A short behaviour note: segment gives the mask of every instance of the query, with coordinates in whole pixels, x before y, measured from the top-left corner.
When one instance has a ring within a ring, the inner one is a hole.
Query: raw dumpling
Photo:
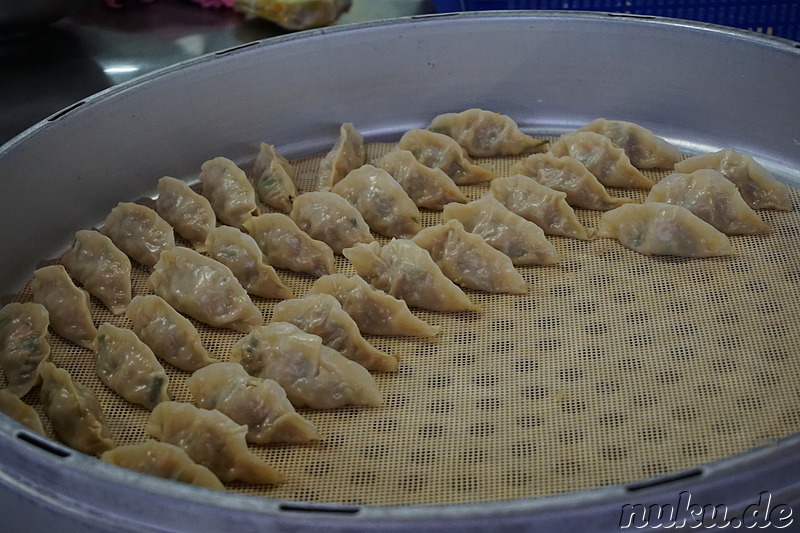
[[[51,265],[39,269],[34,272],[34,278],[31,284],[34,302],[41,304],[46,308],[49,315],[50,325],[58,335],[82,347],[93,349],[97,332],[92,319],[90,308],[90,297],[87,292],[75,286],[63,266],[59,265]]]
[[[351,172],[332,188],[333,192],[342,197],[355,206],[371,229],[382,235],[390,237],[411,237],[421,229],[420,220],[420,213],[414,202],[397,182],[386,171],[370,165],[365,165]]]
[[[655,185],[648,195],[646,202],[664,202],[683,206],[699,217],[727,235],[742,234],[750,235],[770,232],[771,228],[743,199],[736,186],[717,171],[710,169],[700,169],[688,174],[675,173],[668,176]]]
[[[280,213],[268,213],[252,219],[245,224],[246,231],[253,237],[271,265],[277,268],[281,268],[318,277],[335,271],[333,250],[323,242],[312,238],[305,232],[288,216]]]
[[[549,152],[557,157],[571,156],[580,161],[604,186],[650,189],[654,183],[648,179],[638,170],[633,166],[622,148],[617,147],[608,137],[589,131],[564,134],[554,143],[550,147]]]
[[[284,284],[273,267],[265,262],[265,257],[258,245],[252,237],[235,228],[227,226],[221,226],[210,231],[206,244],[209,256],[228,267],[248,293],[268,299],[278,299],[291,298],[293,294],[290,288]]]
[[[252,302],[246,292],[228,267],[185,247],[177,247],[163,253],[148,281],[155,292],[177,310],[213,327],[223,327],[246,333],[263,322],[263,314]]]
[[[370,232],[370,228],[356,207],[340,196],[330,191],[326,192],[310,192],[300,195],[295,201],[289,217],[305,232],[311,237],[329,245],[334,253],[340,254],[342,250],[360,242],[372,242],[374,238]]]
[[[404,239],[394,239],[382,247],[376,242],[368,244],[359,244],[342,252],[350,261],[359,275],[375,287],[385,291],[392,296],[404,300],[409,306],[438,311],[471,311],[481,309],[478,305],[474,304],[462,290],[446,277],[427,251],[410,240]]]
[[[441,210],[444,205],[453,202],[466,202],[467,198],[449,176],[440,169],[428,167],[417,160],[409,150],[393,150],[381,158],[376,165],[390,174],[401,186],[417,206],[434,210]]]
[[[161,251],[175,247],[175,241],[172,227],[152,209],[135,203],[120,202],[108,215],[103,226],[100,231],[111,239],[116,246],[134,260],[146,266],[151,267],[157,262]]]
[[[276,381],[250,376],[240,363],[218,363],[197,371],[185,382],[198,407],[205,409],[217,409],[237,423],[248,427],[246,440],[253,443],[262,444],[277,442],[302,443],[320,439],[320,435],[314,425],[296,412],[283,389]]]
[[[681,155],[678,149],[663,139],[654,135],[652,131],[634,123],[616,120],[607,120],[603,118],[598,118],[577,131],[591,131],[607,137],[617,146],[623,149],[633,166],[640,169],[663,168],[670,169],[680,160]]]
[[[490,246],[480,235],[467,232],[459,221],[451,220],[446,223],[426,228],[413,239],[414,243],[428,251],[433,259],[447,277],[459,285],[472,289],[496,293],[526,293],[528,289],[527,283],[517,271],[508,256]]]
[[[42,378],[41,400],[54,431],[64,443],[86,454],[97,455],[114,447],[115,445],[108,428],[99,402],[93,392],[72,378],[67,371],[59,368],[49,362],[42,364],[41,374]]]
[[[336,298],[327,294],[311,294],[299,299],[285,300],[274,307],[272,321],[291,323],[307,333],[321,337],[323,344],[335,350],[349,359],[358,363],[369,371],[384,372],[397,370],[399,356],[387,354],[377,349],[362,337],[355,321],[344,310]]]
[[[0,411],[6,415],[42,436],[46,436],[41,419],[35,409],[25,403],[13,393],[7,389],[0,389]]]
[[[535,265],[549,265],[557,263],[561,258],[555,248],[547,239],[542,229],[537,225],[510,211],[489,193],[480,198],[465,205],[453,203],[445,207],[442,213],[443,220],[458,220],[463,226],[465,230],[479,235],[491,246],[508,256],[514,265],[522,266]]]
[[[131,264],[128,256],[116,247],[110,238],[96,231],[86,230],[81,230],[75,233],[75,241],[72,248],[63,256],[61,261],[71,275],[80,282],[89,293],[100,299],[107,308],[115,315],[120,315],[124,312],[132,297]]]
[[[175,445],[156,441],[148,441],[144,443],[121,446],[103,453],[101,457],[103,461],[129,470],[170,480],[216,490],[224,490],[224,486],[217,476],[207,468],[194,462],[183,449]]]
[[[514,213],[538,225],[547,235],[555,235],[585,240],[591,239],[594,235],[594,230],[583,226],[572,209],[566,201],[566,193],[551,189],[526,176],[520,175],[515,175],[494,180],[491,185],[491,193],[501,204]]]
[[[599,232],[600,237],[616,238],[624,246],[642,254],[651,255],[666,255],[690,257],[708,257],[734,254],[734,250],[727,236],[683,207],[665,203],[652,202],[643,204],[627,204],[603,214],[600,221]]]
[[[455,139],[468,155],[475,157],[489,157],[527,154],[545,149],[546,143],[529,136],[521,132],[516,122],[508,116],[482,109],[473,108],[457,113],[447,113],[436,116],[427,129],[434,132],[443,134]]]
[[[284,212],[289,212],[292,208],[292,203],[297,194],[295,182],[296,172],[292,165],[283,157],[276,152],[274,146],[262,142],[253,168],[250,174],[250,180],[253,184],[256,193],[259,199],[267,205]]]
[[[338,300],[344,311],[354,319],[360,331],[367,334],[427,337],[436,336],[440,330],[440,326],[432,326],[414,315],[405,302],[369,285],[364,279],[357,275],[349,277],[341,273],[320,277],[309,290],[308,294],[330,294]]]
[[[156,295],[142,295],[134,298],[128,308],[126,315],[131,321],[131,329],[153,352],[156,356],[176,367],[188,371],[194,371],[207,365],[217,362],[202,344],[199,333],[190,321],[174,309],[163,299]]]
[[[182,448],[192,460],[208,468],[223,482],[239,480],[248,483],[258,483],[273,484],[283,482],[284,476],[262,461],[248,450],[245,438],[247,427],[238,424],[222,413],[216,410],[200,409],[188,403],[170,401],[159,404],[153,411],[150,417],[147,428],[148,433],[160,441],[176,445]]]
[[[366,163],[366,154],[363,136],[354,128],[352,123],[344,123],[340,128],[340,134],[332,150],[321,160],[318,176],[317,191],[328,191],[351,171]]]
[[[277,381],[283,388],[294,407],[309,407],[315,409],[331,409],[349,405],[379,406],[382,402],[382,397],[372,376],[364,367],[346,358],[334,350],[323,345],[321,337],[304,332],[292,324],[281,322],[273,322],[265,326],[260,326],[235,344],[230,356],[230,361],[240,363],[250,375]]]
[[[510,168],[510,175],[519,174],[527,176],[543,185],[566,194],[566,201],[571,206],[594,210],[610,210],[623,204],[632,202],[632,199],[612,197],[603,185],[581,162],[570,156],[557,157],[549,153],[532,155],[522,160]]]
[[[171,399],[168,390],[169,380],[165,370],[157,360],[151,349],[137,337],[133,331],[104,323],[98,329],[96,360],[96,371],[103,383],[127,400],[151,410],[159,403]]]
[[[255,192],[245,173],[232,161],[223,157],[218,157],[203,163],[199,177],[202,187],[202,195],[208,199],[217,217],[221,222],[241,229],[247,220],[261,213],[257,205]]]
[[[160,179],[157,186],[158,192],[155,207],[157,213],[172,226],[177,234],[189,241],[198,252],[205,252],[205,243],[208,232],[216,226],[216,215],[208,199],[193,190],[186,182],[166,175]]]
[[[40,370],[43,363],[49,359],[51,351],[48,332],[49,318],[47,310],[41,304],[28,302],[26,303],[9,303],[0,310],[0,367],[6,376],[8,391],[20,397],[26,394],[41,381]]]
[[[461,146],[453,139],[445,135],[422,129],[411,129],[402,136],[398,144],[397,149],[410,151],[418,161],[429,167],[440,169],[452,179],[455,184],[462,185],[478,183],[491,180],[496,177],[494,173],[475,164],[471,161]]]
[[[676,172],[683,173],[689,173],[702,168],[715,169],[737,186],[744,200],[754,209],[773,209],[787,211],[792,211],[792,206],[788,186],[778,181],[765,169],[753,159],[750,155],[727,149],[712,153],[691,157],[675,165]]]

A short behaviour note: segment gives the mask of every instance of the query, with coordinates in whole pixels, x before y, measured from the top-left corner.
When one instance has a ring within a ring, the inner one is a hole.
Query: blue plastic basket
[[[439,12],[515,9],[522,9],[599,11],[659,16],[692,20],[718,24],[751,30],[794,40],[800,40],[800,3],[796,0],[777,2],[708,0],[649,0],[645,1],[629,0],[434,0],[434,5]]]

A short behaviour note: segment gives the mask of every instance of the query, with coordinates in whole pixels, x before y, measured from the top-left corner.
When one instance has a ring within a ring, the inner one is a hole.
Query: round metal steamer
[[[777,229],[764,245],[738,238],[735,243],[750,262],[694,262],[645,258],[609,244],[556,241],[567,259],[561,266],[526,270],[531,294],[516,298],[513,319],[481,324],[482,318],[460,319],[444,328],[440,343],[412,343],[401,364],[407,371],[378,378],[388,397],[387,411],[418,405],[421,423],[402,439],[387,433],[371,444],[328,433],[320,451],[345,443],[359,448],[354,457],[384,471],[353,469],[349,481],[362,485],[359,498],[337,497],[334,489],[284,494],[264,488],[260,496],[209,491],[121,470],[35,435],[0,416],[0,501],[5,527],[92,531],[326,529],[422,530],[555,529],[562,531],[616,531],[624,504],[677,504],[680,491],[689,491],[694,502],[720,504],[737,514],[768,490],[774,501],[800,508],[800,371],[796,328],[798,307],[797,192],[793,214],[764,214]],[[799,185],[800,50],[791,42],[691,23],[615,15],[505,12],[501,14],[450,15],[312,31],[224,51],[135,80],[78,103],[29,130],[0,149],[2,238],[7,252],[0,255],[2,294],[17,294],[41,260],[57,257],[68,247],[76,230],[98,225],[117,202],[152,195],[162,174],[194,180],[201,162],[221,154],[248,165],[262,140],[276,144],[281,154],[313,164],[312,155],[328,151],[342,122],[353,122],[370,142],[395,141],[407,128],[424,126],[437,114],[476,106],[509,114],[529,133],[554,136],[602,116],[639,122],[691,154],[729,147],[751,153],[782,181]],[[424,468],[425,461],[447,450],[425,440],[444,435],[464,444],[447,463],[460,472]],[[669,457],[652,457],[651,441],[666,438],[658,428],[690,434]],[[627,442],[614,441],[616,416],[642,423]],[[597,458],[621,464],[619,476],[591,477]],[[460,428],[462,406],[478,406],[482,419]],[[354,428],[373,415],[374,411],[345,410]],[[482,369],[466,382],[459,382],[457,365]],[[727,406],[714,400],[739,385],[742,393]],[[492,498],[474,495],[490,478],[498,487]],[[623,333],[603,341],[603,320]],[[731,414],[746,413],[765,427],[733,420]],[[682,365],[708,372],[681,380]],[[309,469],[325,485],[326,471]],[[665,354],[658,362],[646,359],[649,352]],[[462,342],[456,354],[446,350],[452,342]],[[667,290],[679,292],[677,300],[664,299]],[[584,267],[580,259],[589,257],[598,265]],[[752,330],[760,330],[761,341],[750,341]],[[671,273],[669,279],[653,279],[660,271]],[[471,294],[489,307],[490,297]],[[445,320],[428,313],[431,323]]]

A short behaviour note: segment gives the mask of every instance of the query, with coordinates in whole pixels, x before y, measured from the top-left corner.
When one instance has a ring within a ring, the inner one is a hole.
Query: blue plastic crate
[[[434,0],[435,7],[440,12],[517,9],[562,10],[598,11],[649,15],[685,19],[718,24],[761,32],[794,40],[800,40],[800,3],[795,0],[776,2],[709,0],[650,0],[646,1],[628,0]]]

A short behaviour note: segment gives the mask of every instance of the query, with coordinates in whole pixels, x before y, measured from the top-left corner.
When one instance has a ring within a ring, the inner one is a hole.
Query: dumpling
[[[311,294],[299,299],[285,300],[274,307],[272,321],[291,323],[304,331],[321,337],[323,344],[335,350],[349,359],[358,363],[368,370],[379,372],[397,371],[399,356],[387,354],[377,349],[363,338],[354,319],[345,312],[336,298],[327,294]]]
[[[239,228],[243,228],[243,223],[255,216],[259,215],[260,211],[256,203],[256,196],[252,185],[248,180],[245,173],[232,161],[223,157],[218,157],[203,163],[199,177],[202,187],[202,195],[208,199],[218,220],[225,224]]]
[[[67,445],[89,455],[98,455],[114,447],[115,443],[110,434],[100,403],[92,391],[73,379],[68,372],[49,362],[42,364],[41,374],[42,378],[41,400],[48,418],[56,435]]]
[[[490,194],[486,195],[465,205],[453,203],[445,207],[442,213],[443,220],[458,220],[463,226],[465,230],[479,235],[490,245],[510,258],[513,264],[518,266],[541,265],[552,265],[559,261],[560,257],[554,246],[547,239],[542,229],[534,223],[510,211]]]
[[[206,243],[207,251],[209,256],[228,267],[248,293],[268,299],[278,299],[291,298],[293,294],[290,288],[284,284],[273,267],[265,262],[265,257],[258,245],[252,237],[235,228],[228,226],[221,226],[210,231]]]
[[[92,319],[90,308],[90,297],[87,292],[75,286],[63,266],[59,265],[51,265],[39,269],[34,272],[34,278],[31,284],[34,302],[41,304],[46,308],[49,315],[50,325],[58,335],[82,347],[93,349],[97,332]]]
[[[152,294],[136,296],[127,309],[126,315],[131,321],[131,330],[151,349],[155,355],[170,364],[185,371],[193,371],[216,362],[203,345],[199,333],[190,321],[174,309],[161,297]]]
[[[72,248],[62,257],[61,261],[71,276],[78,280],[90,294],[100,299],[107,308],[115,315],[120,315],[124,312],[132,297],[131,264],[127,255],[117,248],[108,237],[96,231],[86,230],[79,230],[75,235],[75,241]]]
[[[171,399],[168,391],[169,380],[165,370],[157,360],[151,349],[137,337],[133,331],[104,323],[98,329],[96,360],[96,371],[102,382],[126,400],[151,410],[159,403]]]
[[[666,177],[652,188],[645,202],[664,202],[683,206],[699,217],[727,235],[742,234],[748,235],[766,233],[771,230],[770,224],[764,221],[743,199],[736,186],[717,171],[710,169],[700,169],[688,174],[675,173]]]
[[[227,266],[185,247],[177,247],[163,253],[148,281],[156,294],[161,297],[177,310],[213,327],[223,327],[246,333],[263,322],[263,316],[260,310],[254,305],[244,289]]]
[[[0,309],[0,367],[6,376],[8,391],[20,397],[26,394],[41,381],[40,370],[43,363],[49,359],[51,351],[48,332],[49,316],[45,307],[37,303],[20,303],[12,302]]]
[[[329,191],[334,185],[351,171],[366,163],[366,153],[363,136],[354,128],[352,123],[343,123],[340,128],[340,134],[333,148],[321,161],[318,173],[317,191]]]
[[[229,482],[237,480],[249,483],[275,484],[284,481],[284,476],[250,452],[245,439],[248,427],[238,424],[222,413],[216,410],[200,409],[188,403],[170,401],[159,404],[152,412],[147,427],[148,433],[160,441],[181,447],[193,461],[208,468],[223,482]]]
[[[158,214],[172,226],[177,234],[189,241],[196,250],[201,252],[205,252],[205,243],[208,232],[216,226],[216,215],[208,199],[193,190],[186,182],[169,176],[164,176],[157,183],[158,196],[156,200],[155,209]]]
[[[225,490],[224,486],[217,476],[207,468],[194,462],[183,449],[175,445],[151,440],[144,443],[121,446],[103,453],[100,460],[133,471],[195,486],[219,490]]]
[[[360,242],[372,242],[374,238],[367,223],[357,209],[344,198],[332,192],[310,192],[300,195],[295,201],[289,217],[312,238],[323,242],[329,245],[334,253],[340,254],[342,250]]]
[[[473,108],[457,113],[446,113],[435,117],[427,129],[434,132],[443,134],[455,139],[468,155],[475,157],[487,157],[517,155],[535,152],[546,149],[546,143],[529,136],[521,132],[516,122],[508,116],[482,109]]]
[[[452,179],[455,184],[462,185],[478,183],[491,180],[496,177],[494,173],[472,162],[463,149],[454,139],[445,135],[426,130],[414,128],[408,131],[402,136],[397,146],[398,150],[409,150],[417,160],[429,167],[440,169]]]
[[[551,189],[526,176],[520,175],[515,175],[494,180],[491,185],[491,195],[508,209],[514,213],[538,225],[547,235],[555,235],[585,240],[591,239],[594,235],[594,229],[583,227],[574,211],[566,201],[566,193]]]
[[[390,237],[411,237],[421,229],[420,220],[420,213],[414,202],[397,182],[386,171],[370,165],[364,165],[348,174],[332,188],[333,192],[342,197],[355,206],[371,229],[382,235]]]
[[[298,226],[289,216],[279,213],[268,213],[252,219],[245,223],[246,230],[253,237],[271,265],[277,268],[281,268],[318,277],[335,271],[333,250],[323,242],[312,238]]]
[[[681,173],[689,173],[702,168],[715,169],[737,186],[744,200],[754,209],[773,209],[787,211],[793,210],[788,186],[778,181],[749,155],[731,150],[725,149],[718,152],[691,157],[675,165],[675,171]]]
[[[403,300],[410,306],[437,311],[450,312],[479,310],[480,306],[473,303],[465,293],[443,274],[428,252],[409,239],[394,239],[382,247],[376,242],[368,244],[360,244],[343,251],[359,275],[375,287],[385,291],[392,296]]]
[[[607,120],[603,118],[599,118],[582,127],[577,131],[591,131],[607,137],[617,146],[623,149],[633,165],[640,169],[663,168],[670,169],[680,160],[681,155],[678,149],[663,139],[654,135],[653,132],[635,123],[617,120]]]
[[[439,333],[440,327],[431,325],[413,314],[405,302],[369,285],[364,279],[357,275],[349,277],[343,274],[333,274],[320,277],[309,290],[307,294],[330,294],[338,300],[344,311],[354,319],[360,331],[367,334],[404,336],[433,337]]]
[[[570,156],[557,157],[549,153],[534,154],[522,160],[510,168],[510,175],[519,174],[527,176],[543,185],[566,194],[566,201],[571,206],[594,210],[609,210],[634,200],[627,198],[618,198],[611,196],[603,185],[581,162]]]
[[[277,153],[274,146],[262,142],[257,157],[250,175],[250,180],[253,184],[256,193],[259,199],[267,205],[284,212],[289,212],[292,208],[292,203],[297,194],[295,182],[296,172],[292,165],[283,157]]]
[[[589,131],[584,131],[564,134],[554,143],[550,147],[549,152],[556,157],[571,156],[580,161],[604,186],[650,189],[654,183],[648,179],[638,170],[633,166],[622,148],[617,147],[608,137]]]
[[[417,160],[409,150],[394,150],[384,155],[375,165],[388,172],[401,186],[418,207],[441,211],[444,205],[453,202],[466,202],[467,198],[449,176],[440,169],[428,167]]]
[[[25,403],[16,395],[7,389],[0,389],[0,411],[33,431],[45,437],[46,435],[41,419],[35,409]]]
[[[372,376],[364,367],[346,358],[334,350],[323,345],[320,337],[306,333],[292,324],[284,322],[273,322],[265,326],[260,326],[235,344],[230,355],[230,361],[240,363],[250,375],[277,381],[283,388],[294,407],[309,407],[313,409],[331,409],[349,405],[379,406],[382,402],[382,397]]]
[[[134,260],[146,266],[151,267],[157,262],[161,252],[176,246],[172,227],[152,209],[138,204],[126,202],[120,202],[108,215],[103,226],[100,231],[111,239],[116,246]]]
[[[238,424],[248,426],[246,440],[253,443],[262,444],[278,442],[295,443],[303,443],[320,439],[320,434],[312,423],[296,412],[283,389],[276,381],[250,376],[240,363],[218,363],[197,371],[187,379],[186,384],[196,404],[203,409],[215,409],[226,415]]]
[[[690,257],[708,257],[734,254],[734,250],[727,236],[683,207],[665,203],[652,202],[643,204],[627,204],[603,214],[600,221],[598,236],[617,239],[624,246],[642,254],[651,255],[666,255]]]

